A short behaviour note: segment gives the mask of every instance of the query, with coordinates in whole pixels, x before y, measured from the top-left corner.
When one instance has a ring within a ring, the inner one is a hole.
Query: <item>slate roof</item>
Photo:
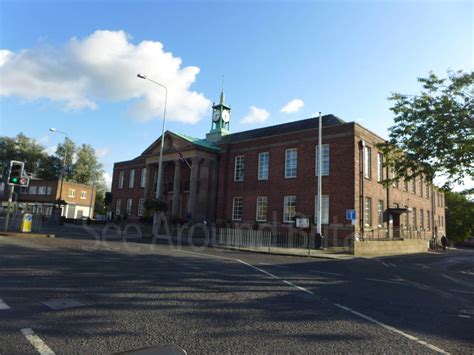
[[[288,133],[318,128],[318,123],[319,117],[311,118],[272,126],[235,133],[223,136],[219,144],[226,144],[233,143],[255,139],[265,137]],[[334,115],[331,114],[322,116],[322,123],[323,127],[345,124],[346,122]]]

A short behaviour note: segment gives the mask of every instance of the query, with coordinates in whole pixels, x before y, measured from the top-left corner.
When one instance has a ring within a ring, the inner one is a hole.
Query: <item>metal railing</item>
[[[426,229],[411,227],[402,227],[398,228],[390,228],[388,231],[387,228],[379,228],[365,229],[363,239],[368,240],[380,240],[403,239],[421,239],[428,240],[433,237],[433,231]]]
[[[7,231],[10,232],[20,232],[23,214],[18,212],[11,215],[8,222],[8,226]],[[39,232],[42,230],[42,226],[44,221],[44,217],[43,214],[35,213],[37,214],[32,214],[32,223],[31,232]],[[0,231],[5,231],[6,214],[2,214],[0,217]]]
[[[266,249],[269,251],[276,248],[281,249],[315,249],[321,247],[321,242],[316,236],[314,230],[308,232],[294,229],[285,232],[268,230],[258,230],[239,228],[216,228],[213,243],[218,246],[227,246],[241,248],[247,248]],[[326,228],[323,232],[324,237],[322,241],[324,248],[337,248],[343,251],[350,251],[352,240],[352,230],[345,228],[339,228],[339,238],[336,232],[331,237],[330,228]]]

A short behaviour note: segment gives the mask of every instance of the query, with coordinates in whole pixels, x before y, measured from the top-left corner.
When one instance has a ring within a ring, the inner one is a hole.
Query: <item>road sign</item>
[[[296,227],[299,228],[309,228],[309,218],[303,217],[305,218],[300,217],[297,217],[296,220]]]
[[[355,221],[356,219],[356,210],[354,209],[350,209],[346,210],[346,219],[351,221]]]
[[[26,213],[24,214],[23,214],[21,226],[21,232],[27,232],[27,233],[31,232],[32,224],[32,214]]]

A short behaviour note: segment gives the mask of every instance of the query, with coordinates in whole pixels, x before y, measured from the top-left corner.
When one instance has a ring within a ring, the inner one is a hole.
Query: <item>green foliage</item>
[[[35,175],[40,178],[48,180],[54,180],[58,178],[61,174],[61,168],[62,166],[61,161],[58,157],[45,155],[42,159],[39,165]]]
[[[61,173],[64,172],[64,177],[68,180],[73,180],[74,172],[74,156],[76,152],[76,146],[74,142],[70,138],[66,137],[63,144],[58,144],[55,155],[60,159],[61,163]]]
[[[8,175],[9,165],[11,160],[16,160],[25,162],[25,170],[28,172],[36,173],[43,162],[47,158],[47,154],[44,150],[45,148],[41,145],[37,143],[34,139],[26,137],[22,132],[15,137],[5,137],[7,136],[0,137],[0,167],[2,175]]]
[[[466,193],[459,193],[448,191],[445,192],[446,210],[446,221],[447,235],[449,239],[455,242],[461,242],[470,236],[474,236],[474,201],[471,201],[466,198]]]
[[[7,176],[9,165],[11,160],[16,160],[25,162],[25,168],[27,172],[32,174],[37,177],[49,180],[53,180],[57,179],[61,176],[64,165],[65,177],[67,180],[88,185],[93,184],[96,188],[96,195],[95,210],[97,214],[106,214],[106,208],[104,199],[107,188],[103,176],[103,169],[102,165],[98,160],[95,150],[89,144],[84,144],[77,148],[75,143],[70,139],[66,137],[64,143],[58,144],[55,155],[48,155],[44,146],[39,144],[34,140],[21,133],[14,137],[0,137],[0,175]]]
[[[105,202],[105,194],[107,190],[106,184],[103,181],[96,186],[96,197],[94,209],[96,214],[105,215],[107,211],[107,206]]]
[[[102,181],[103,177],[103,173],[102,164],[98,161],[95,150],[91,146],[87,144],[82,144],[76,153],[77,158],[73,166],[73,170],[72,179],[76,182],[86,184]]]
[[[379,145],[379,149],[383,151],[387,160],[387,164],[394,168],[397,178],[403,177],[408,180],[420,175],[429,181],[433,180],[435,176],[441,175],[447,178],[446,188],[452,184],[461,182],[466,177],[474,177],[474,72],[466,73],[461,71],[453,72],[449,71],[447,79],[441,79],[431,72],[428,78],[418,78],[423,88],[419,95],[407,95],[395,93],[388,99],[395,103],[391,109],[395,114],[395,125],[391,127],[388,142]]]

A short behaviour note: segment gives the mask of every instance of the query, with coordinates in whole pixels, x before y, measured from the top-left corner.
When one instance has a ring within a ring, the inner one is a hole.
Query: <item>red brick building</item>
[[[169,204],[169,216],[201,221],[205,219],[220,224],[237,224],[248,223],[252,225],[270,223],[281,229],[294,224],[296,216],[309,217],[313,224],[316,218],[318,117],[233,134],[229,134],[230,106],[226,105],[222,93],[220,103],[213,105],[212,128],[204,140],[167,131],[164,136],[163,160],[164,164],[163,186],[164,200]],[[383,165],[383,157],[375,145],[384,140],[357,123],[344,121],[333,115],[325,115],[322,119],[323,130],[322,189],[322,222],[325,233],[344,226],[357,233],[375,237],[398,234],[400,228],[429,239],[434,233],[444,234],[444,195],[434,187],[419,179],[408,182],[401,181],[387,188],[382,183],[388,171]],[[126,214],[132,219],[145,215],[143,204],[145,200],[154,196],[156,190],[160,142],[160,137],[138,157],[129,161],[119,162],[114,165],[112,189],[113,196],[112,207],[116,215]],[[346,210],[356,209],[357,220],[354,226],[346,218]]]
[[[56,180],[47,180],[36,178],[31,178],[28,187],[15,187],[16,200],[18,203],[18,207],[25,211],[36,213],[40,213],[46,216],[51,216],[58,200],[64,201],[61,211],[62,216],[72,219],[79,219],[83,217],[93,217],[96,194],[96,190],[93,186],[76,183],[64,180],[62,184],[60,179]],[[0,185],[0,206],[7,209],[8,201],[8,187],[2,182]]]

